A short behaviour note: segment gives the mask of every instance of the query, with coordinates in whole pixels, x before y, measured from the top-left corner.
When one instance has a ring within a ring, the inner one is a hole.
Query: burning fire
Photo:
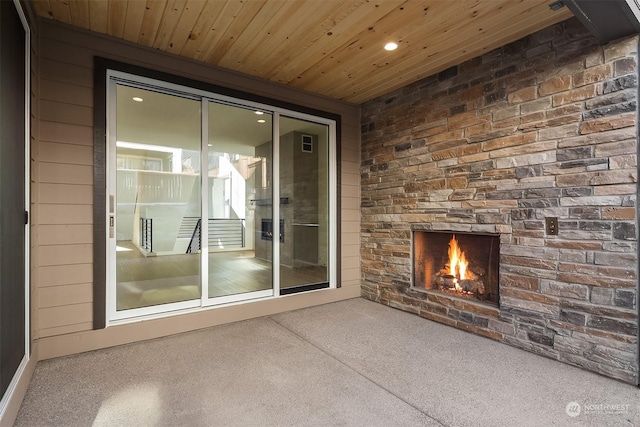
[[[459,242],[454,234],[448,244],[448,260],[440,270],[433,275],[433,284],[440,290],[467,298],[472,297],[483,299],[486,290],[483,279],[484,269],[478,265],[478,255],[473,253],[473,245],[464,246],[472,252],[469,254],[470,258],[461,250]],[[464,238],[463,242],[468,242]]]
[[[449,248],[448,253],[449,257],[448,264],[449,274],[455,278],[456,278],[456,287],[458,289],[457,280],[463,280],[467,279],[466,275],[468,264],[465,254],[461,251],[455,236],[454,234],[449,244]]]

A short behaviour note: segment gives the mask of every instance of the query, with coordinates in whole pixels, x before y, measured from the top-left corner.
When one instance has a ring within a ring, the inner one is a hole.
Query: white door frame
[[[25,168],[24,181],[24,206],[28,220],[24,226],[24,280],[24,296],[25,300],[24,313],[25,318],[24,343],[24,355],[15,373],[4,394],[0,396],[0,420],[4,414],[6,407],[16,388],[19,381],[23,374],[30,359],[31,344],[30,339],[30,252],[30,228],[31,224],[30,217],[30,177],[31,153],[30,146],[31,124],[31,46],[30,27],[19,0],[12,0],[25,32],[25,50],[24,54],[25,66],[25,82],[24,99],[25,103],[24,120],[25,125],[24,130],[25,139],[24,144],[24,164]]]
[[[208,218],[208,137],[209,131],[208,114],[209,102],[217,102],[234,106],[268,112],[272,114],[273,132],[272,178],[273,187],[272,200],[279,201],[279,119],[281,114],[291,118],[327,125],[329,129],[329,247],[329,288],[337,288],[337,178],[336,121],[265,104],[227,96],[109,69],[106,74],[107,100],[107,160],[106,225],[107,256],[106,325],[110,325],[133,322],[231,304],[247,302],[257,299],[279,298],[279,272],[280,268],[279,239],[274,238],[272,242],[272,289],[212,298],[208,297],[208,239],[201,239],[201,298],[187,301],[133,309],[117,311],[115,290],[116,276],[116,243],[115,231],[117,219],[115,214],[116,162],[116,87],[118,83],[145,88],[153,87],[160,92],[170,95],[180,94],[201,101],[201,218]],[[279,224],[280,210],[279,203],[273,202],[273,224]],[[201,231],[203,236],[207,236],[208,221],[201,221]]]

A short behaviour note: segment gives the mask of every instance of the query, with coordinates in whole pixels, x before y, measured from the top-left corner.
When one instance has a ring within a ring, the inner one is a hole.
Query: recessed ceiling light
[[[265,123],[266,121],[267,120],[261,119],[256,121],[259,123]]]
[[[398,46],[397,43],[393,42],[388,42],[384,47],[384,49],[388,51],[392,51],[396,49],[397,49]]]
[[[132,97],[133,101],[138,102],[143,102],[143,98],[139,97],[133,97],[133,99]]]
[[[255,114],[258,115],[262,115],[265,113],[261,111],[255,111]]]
[[[212,145],[213,144],[208,144],[208,147],[211,147]]]

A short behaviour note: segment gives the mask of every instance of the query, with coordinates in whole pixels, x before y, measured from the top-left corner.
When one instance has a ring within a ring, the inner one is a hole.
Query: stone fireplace
[[[413,230],[413,263],[413,288],[435,291],[462,298],[480,301],[498,306],[499,301],[499,237],[495,235],[439,232],[434,232],[419,230]]]
[[[574,18],[487,53],[362,105],[361,222],[362,296],[423,317],[634,384],[639,383],[637,201],[638,103],[638,36],[600,45]],[[462,279],[459,268],[450,271],[448,252],[454,237],[476,278]],[[475,235],[480,241],[466,240]]]

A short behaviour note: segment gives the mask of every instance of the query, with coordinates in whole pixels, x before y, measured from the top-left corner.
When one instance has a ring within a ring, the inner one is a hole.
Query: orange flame
[[[449,248],[448,252],[449,258],[448,266],[449,270],[449,274],[461,280],[466,280],[466,273],[468,265],[465,254],[461,251],[457,241],[454,234],[449,244]]]

